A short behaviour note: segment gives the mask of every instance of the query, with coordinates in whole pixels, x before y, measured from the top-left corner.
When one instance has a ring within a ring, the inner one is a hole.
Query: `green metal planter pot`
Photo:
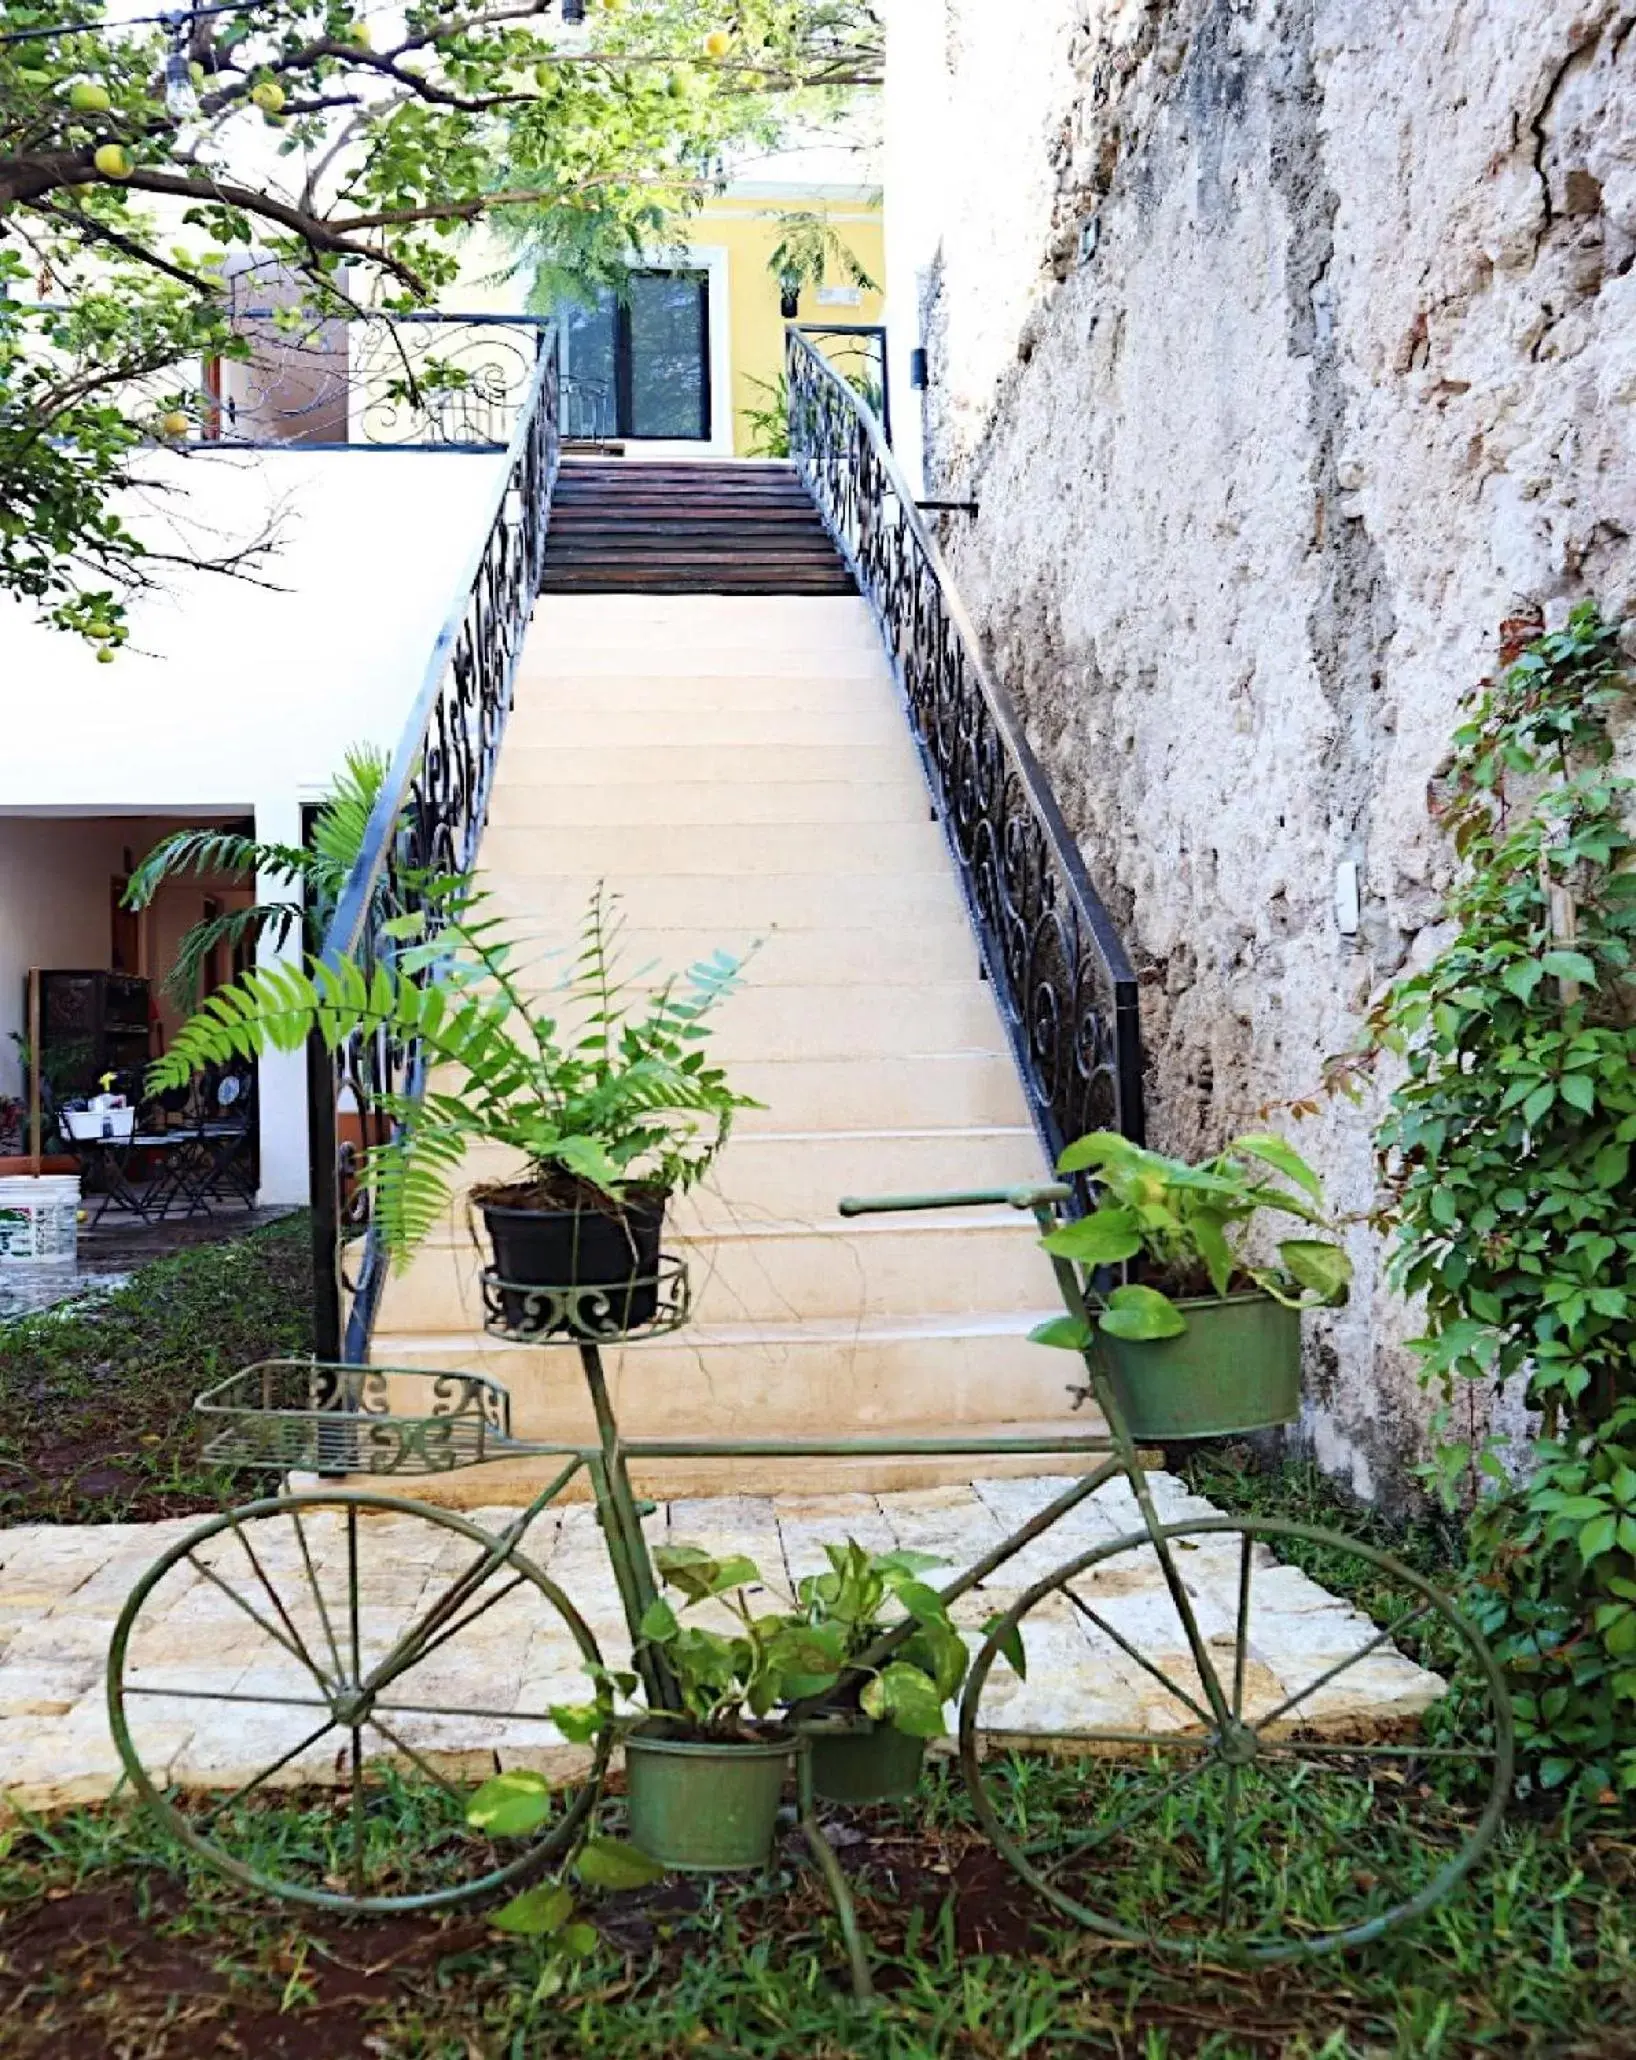
[[[846,1804],[866,1804],[906,1798],[913,1793],[919,1782],[927,1741],[902,1732],[888,1724],[876,1724],[863,1731],[813,1739],[811,1746],[813,1782],[817,1794],[826,1800]]]
[[[702,1743],[638,1733],[626,1740],[625,1753],[629,1831],[633,1843],[652,1858],[675,1870],[706,1872],[753,1870],[765,1864],[770,1854],[786,1767],[793,1749],[791,1741]]]
[[[1300,1313],[1259,1292],[1178,1302],[1189,1327],[1179,1336],[1143,1342],[1124,1341],[1102,1332],[1099,1337],[1115,1395],[1133,1437],[1159,1441],[1240,1434],[1285,1424],[1297,1417],[1300,1401],[1301,1340]]]

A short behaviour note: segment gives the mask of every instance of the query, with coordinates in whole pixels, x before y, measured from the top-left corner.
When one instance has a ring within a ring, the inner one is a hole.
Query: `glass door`
[[[703,272],[643,271],[630,273],[622,296],[606,288],[592,305],[571,307],[565,316],[563,353],[565,433],[571,438],[709,441],[711,431],[709,360],[708,276]]]

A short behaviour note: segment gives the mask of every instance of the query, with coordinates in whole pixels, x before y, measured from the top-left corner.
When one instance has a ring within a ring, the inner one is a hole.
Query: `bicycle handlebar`
[[[1045,1182],[1000,1188],[897,1196],[848,1196],[840,1199],[837,1210],[842,1217],[853,1217],[865,1214],[930,1210],[943,1208],[1006,1205],[1020,1211],[1071,1199],[1072,1189],[1062,1182]]]

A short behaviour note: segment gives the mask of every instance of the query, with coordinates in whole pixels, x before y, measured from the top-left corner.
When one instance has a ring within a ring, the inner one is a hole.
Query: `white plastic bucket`
[[[78,1175],[0,1176],[0,1264],[75,1263],[81,1186]]]
[[[101,1109],[66,1110],[61,1113],[60,1121],[71,1140],[81,1142],[105,1138],[121,1141],[127,1140],[133,1135],[136,1112],[134,1108],[124,1106]]]

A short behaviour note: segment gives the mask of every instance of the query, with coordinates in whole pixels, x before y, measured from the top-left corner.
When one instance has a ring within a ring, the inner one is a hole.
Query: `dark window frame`
[[[626,441],[711,443],[714,432],[714,402],[709,270],[699,267],[682,265],[633,267],[626,276],[631,280],[652,279],[689,282],[696,288],[699,308],[700,413],[701,429],[697,435],[648,437],[634,427],[633,350],[630,296],[616,292],[613,305],[613,368],[614,436]]]

